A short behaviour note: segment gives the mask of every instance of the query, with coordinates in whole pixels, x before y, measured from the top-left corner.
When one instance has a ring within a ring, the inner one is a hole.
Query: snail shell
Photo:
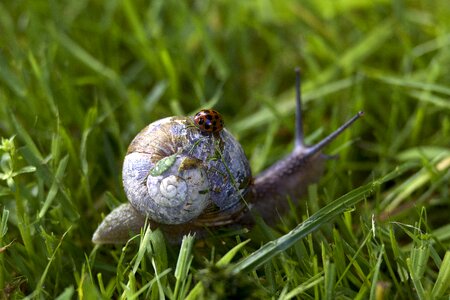
[[[220,114],[212,110],[203,110],[193,117],[171,117],[162,119],[151,124],[142,130],[131,143],[125,158],[123,168],[123,184],[129,202],[116,208],[104,219],[95,232],[92,239],[94,243],[122,243],[127,241],[131,235],[136,234],[147,222],[152,229],[160,228],[171,242],[180,242],[184,234],[192,232],[201,237],[206,235],[211,229],[234,226],[250,226],[254,224],[254,215],[260,215],[267,223],[274,223],[282,213],[289,209],[287,198],[296,203],[308,185],[320,179],[327,156],[321,153],[322,149],[362,116],[363,112],[358,113],[335,131],[314,146],[305,146],[303,139],[301,109],[300,74],[297,69],[296,94],[296,125],[295,146],[292,152],[252,179],[248,161],[240,145],[224,127]]]
[[[123,166],[123,182],[126,194],[132,206],[140,213],[161,224],[182,224],[200,216],[205,211],[220,211],[224,213],[232,213],[237,210],[243,210],[242,200],[248,192],[251,175],[249,164],[240,145],[226,129],[214,134],[205,134],[195,126],[192,119],[188,117],[169,117],[157,121],[144,128],[134,139],[130,145]]]

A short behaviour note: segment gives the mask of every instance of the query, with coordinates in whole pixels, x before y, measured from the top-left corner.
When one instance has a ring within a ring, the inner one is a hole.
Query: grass
[[[8,1],[0,3],[0,217],[0,298],[59,299],[137,298],[148,299],[220,298],[339,299],[448,299],[450,280],[450,99],[450,7],[446,1],[341,1],[219,1],[215,2],[143,1]],[[166,244],[160,231],[146,231],[126,245],[95,247],[90,238],[104,215],[126,199],[121,186],[121,161],[132,137],[148,123],[166,116],[191,114],[202,107],[214,107],[224,115],[227,126],[242,143],[255,174],[289,152],[294,132],[294,71],[297,65],[303,70],[304,117],[308,143],[317,141],[361,109],[366,116],[326,149],[328,154],[339,154],[340,159],[329,161],[323,179],[311,188],[299,208],[283,218],[274,229],[262,223],[249,233],[227,233],[200,242],[187,236],[181,247]]]

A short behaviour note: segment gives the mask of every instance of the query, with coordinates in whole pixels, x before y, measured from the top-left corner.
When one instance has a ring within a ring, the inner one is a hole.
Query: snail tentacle
[[[295,145],[293,151],[288,155],[271,166],[256,176],[252,190],[254,202],[252,204],[252,209],[247,216],[243,219],[243,223],[252,223],[253,216],[249,216],[254,213],[258,214],[269,223],[273,223],[277,220],[279,215],[283,214],[288,208],[288,201],[285,200],[288,196],[295,204],[299,197],[303,195],[308,185],[317,182],[323,173],[324,162],[330,157],[321,153],[322,149],[329,144],[345,130],[364,114],[362,111],[359,112],[336,130],[316,144],[311,146],[305,145],[304,139],[302,113],[301,108],[302,104],[301,97],[301,78],[300,69],[296,68],[296,120]],[[272,210],[277,210],[275,215]]]
[[[295,123],[296,127],[295,138],[295,148],[303,149],[305,147],[304,142],[303,122],[302,119],[302,110],[301,89],[301,72],[300,68],[296,68],[295,70],[296,76],[295,86],[296,96],[296,118]]]

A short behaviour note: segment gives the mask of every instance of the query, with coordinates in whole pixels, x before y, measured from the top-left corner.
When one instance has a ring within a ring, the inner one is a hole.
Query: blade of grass
[[[235,246],[222,257],[216,264],[217,267],[224,267],[229,264],[236,254],[242,249],[243,249],[246,244],[250,242],[250,240],[245,240],[247,241],[242,242]],[[195,286],[190,292],[185,299],[187,300],[191,300],[200,298],[203,293],[203,284],[199,281]],[[175,296],[174,299],[178,299]],[[177,263],[177,267],[178,269],[178,265]]]
[[[430,94],[425,94],[421,92],[413,91],[408,93],[411,97],[416,99],[427,104],[431,104],[441,109],[450,109],[450,102],[447,95],[445,98]]]
[[[425,292],[425,291],[419,277],[418,278],[418,274],[415,273],[415,267],[412,263],[412,259],[411,258],[407,258],[406,262],[411,280],[412,281],[418,297],[421,300],[426,299]]]
[[[48,106],[49,106],[52,113],[55,118],[58,118],[59,114],[58,108],[55,103],[53,94],[48,81],[48,73],[45,68],[41,67],[38,62],[32,51],[28,51],[28,59],[33,71],[36,78],[39,82],[41,88],[43,92],[44,98],[47,102]]]
[[[449,290],[450,286],[450,251],[447,251],[444,256],[444,258],[440,266],[440,267],[437,279],[434,285],[431,293],[433,298],[437,299],[443,296],[445,292]]]
[[[378,180],[360,187],[337,199],[314,214],[287,234],[273,241],[269,242],[253,253],[231,267],[231,274],[237,274],[241,272],[247,272],[255,269],[275,256],[290,247],[299,240],[303,238],[324,224],[329,222],[337,216],[344,212],[348,209],[372,194],[375,189],[389,178],[399,173],[395,171]]]
[[[302,95],[302,102],[305,104],[312,100],[326,96],[348,88],[354,85],[357,81],[354,77],[351,77],[331,82],[323,85],[309,92],[306,84],[304,90],[307,90]],[[231,125],[231,132],[242,132],[254,128],[258,128],[267,124],[272,124],[278,117],[268,108],[264,108],[258,112],[256,112],[249,116],[244,120],[238,121]],[[292,90],[281,96],[276,105],[277,111],[281,116],[285,116],[295,112],[295,103],[293,94],[294,90]]]
[[[137,254],[136,253],[136,258],[134,262],[134,265],[131,272],[136,275],[139,266],[143,260],[144,256],[148,250],[148,245],[149,245],[152,232],[150,228],[150,226],[147,226],[144,234],[142,235],[141,236],[141,240],[139,244],[139,248]]]
[[[191,235],[188,235],[183,237],[182,243],[178,257],[178,259],[174,275],[176,279],[175,288],[173,299],[183,299],[186,292],[184,288],[188,274],[189,269],[192,262],[193,258],[192,250],[195,237]]]
[[[385,209],[384,208],[385,213],[393,211],[396,208],[409,196],[415,191],[433,179],[433,175],[429,168],[425,166],[415,174],[401,184],[397,186],[395,190],[387,196],[383,202]],[[450,168],[450,157],[438,157],[434,159],[433,166],[437,171],[443,174]]]
[[[361,252],[364,247],[367,243],[372,237],[372,233],[370,232],[366,237],[357,250],[354,254],[349,261],[348,265],[342,273],[339,279],[337,280],[336,285],[337,286],[345,277],[347,273],[353,264],[354,263],[356,263],[356,259]]]
[[[319,272],[321,273],[316,274],[295,288],[289,292],[284,296],[285,297],[280,298],[286,300],[291,299],[301,294],[311,288],[317,286],[322,282],[324,281],[324,279],[323,272]]]
[[[163,278],[164,278],[171,273],[171,270],[169,269],[164,270],[164,271],[157,275],[151,280],[143,286],[135,293],[129,296],[131,297],[125,299],[135,299],[137,298],[146,291],[150,290],[151,287],[158,281]],[[165,299],[164,297],[161,299]]]
[[[70,286],[66,288],[65,289],[55,300],[68,300],[73,299],[74,291],[75,293],[73,286]]]
[[[51,35],[67,50],[76,58],[82,63],[92,70],[100,75],[121,86],[121,82],[118,75],[111,69],[109,68],[94,57],[68,36],[62,32],[50,25],[48,28]]]
[[[380,274],[380,267],[383,260],[383,256],[385,251],[384,248],[384,243],[379,250],[379,254],[377,260],[377,262],[375,266],[373,271],[373,275],[370,292],[370,299],[374,299],[376,300],[377,298],[376,291],[377,293],[378,282]]]
[[[155,262],[154,256],[153,256],[151,261],[152,263],[153,269],[155,273],[156,283],[157,283],[159,299],[161,300],[165,300],[166,299],[163,287],[160,279],[161,275],[159,274],[158,269]],[[167,270],[168,272],[171,270]]]
[[[18,76],[15,75],[9,67],[7,61],[8,60],[4,57],[2,52],[0,52],[0,80],[14,92],[18,98],[22,99],[26,97],[27,93],[26,87],[24,83],[20,80]]]
[[[6,234],[8,230],[7,221],[8,223],[9,214],[9,210],[7,210],[4,206],[3,208],[0,225],[0,245],[1,249],[7,249],[4,247],[7,247],[4,243],[3,239]],[[5,278],[4,257],[3,250],[1,251],[0,252],[0,290],[3,290],[5,287]]]
[[[416,89],[424,91],[428,91],[432,92],[446,94],[444,95],[450,96],[450,88],[442,85],[424,82],[416,80],[412,78],[407,78],[391,76],[380,74],[375,73],[371,73],[372,77],[380,80],[389,84],[403,87],[407,87]]]
[[[324,299],[326,299],[330,300],[335,298],[335,289],[334,289],[336,278],[336,265],[333,263],[328,259],[327,259],[324,264]],[[327,253],[327,251],[323,249],[323,253]]]
[[[240,243],[235,246],[222,257],[216,264],[217,267],[223,267],[229,264],[231,261],[240,250],[244,248],[244,246],[250,242],[252,240],[247,240]]]
[[[65,173],[66,168],[68,161],[68,155],[66,155],[60,162],[56,171],[54,180],[52,184],[42,207],[38,215],[38,218],[41,219],[46,213],[48,209],[54,200],[58,190],[59,190],[59,184],[63,181],[63,177]]]
[[[69,227],[63,234],[59,240],[59,243],[58,243],[49,259],[48,263],[47,264],[33,293],[28,296],[27,299],[33,299],[41,294],[42,291],[45,290],[45,280],[48,273],[52,264],[56,257],[56,255],[61,247],[65,237],[68,234],[72,227]]]

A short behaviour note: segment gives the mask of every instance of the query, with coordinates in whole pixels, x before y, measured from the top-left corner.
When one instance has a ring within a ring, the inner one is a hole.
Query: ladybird
[[[211,109],[203,109],[205,110],[200,110],[194,117],[194,122],[195,124],[200,130],[201,131],[205,133],[215,133],[220,132],[223,128],[224,124],[223,119],[219,112],[216,111]]]

